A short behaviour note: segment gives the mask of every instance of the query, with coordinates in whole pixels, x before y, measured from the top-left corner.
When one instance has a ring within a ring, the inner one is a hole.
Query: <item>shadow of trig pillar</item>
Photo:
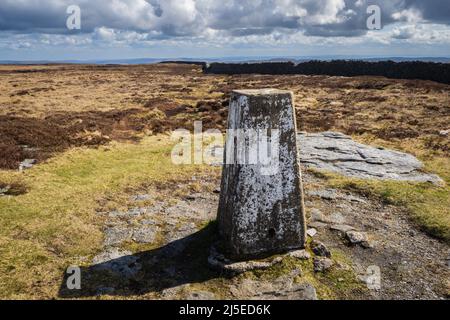
[[[218,218],[219,228],[225,253],[235,260],[242,260],[260,257],[305,247],[305,219],[302,183],[296,137],[296,123],[293,96],[292,92],[273,89],[264,89],[260,90],[243,90],[233,91],[229,108],[228,127],[225,150]]]

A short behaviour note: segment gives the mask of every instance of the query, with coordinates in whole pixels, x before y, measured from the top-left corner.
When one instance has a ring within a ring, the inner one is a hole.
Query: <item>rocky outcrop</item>
[[[436,175],[423,172],[423,164],[416,158],[412,155],[396,151],[373,147],[353,141],[350,137],[340,133],[328,132],[311,134],[303,133],[298,134],[298,142],[301,161],[304,166],[316,169],[337,173],[342,175],[356,178],[424,182],[431,182],[437,184],[443,183],[441,178]]]

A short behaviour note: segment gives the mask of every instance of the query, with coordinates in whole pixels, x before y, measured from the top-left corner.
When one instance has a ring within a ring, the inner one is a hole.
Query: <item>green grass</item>
[[[63,271],[69,265],[86,263],[81,257],[92,256],[100,248],[102,239],[101,220],[95,211],[100,201],[105,198],[113,198],[117,201],[130,196],[123,191],[129,188],[137,188],[143,184],[160,184],[173,180],[190,178],[193,174],[210,170],[204,167],[194,166],[176,166],[172,164],[170,157],[172,146],[167,136],[145,138],[140,144],[116,143],[96,149],[82,148],[73,149],[31,169],[23,173],[7,171],[0,171],[0,182],[7,184],[21,185],[28,191],[23,195],[0,198],[0,298],[42,298],[55,297]]]
[[[101,227],[103,222],[95,209],[105,210],[110,200],[114,205],[127,202],[131,190],[138,190],[143,185],[157,185],[179,180],[189,179],[195,174],[217,173],[218,169],[201,166],[176,166],[171,163],[170,156],[172,145],[167,136],[147,137],[137,144],[115,142],[97,149],[87,148],[75,148],[23,173],[0,170],[0,184],[14,186],[11,196],[0,197],[0,298],[55,298],[65,269],[70,264],[85,265],[89,262],[85,257],[91,257],[101,248],[102,236]],[[372,196],[380,197],[385,202],[405,207],[411,215],[412,220],[433,236],[450,242],[450,159],[439,156],[418,156],[425,162],[427,170],[437,173],[446,181],[446,186],[400,182],[357,180],[324,173],[319,173],[331,187],[351,189]],[[304,272],[301,280],[311,281],[317,288],[320,298],[339,298],[349,296],[355,290],[360,290],[358,282],[349,271],[337,269],[323,276],[314,276],[310,261],[300,266]],[[296,266],[289,260],[271,270],[274,277],[282,274]],[[203,284],[207,287],[225,287],[221,278]],[[271,271],[263,277],[271,276]]]

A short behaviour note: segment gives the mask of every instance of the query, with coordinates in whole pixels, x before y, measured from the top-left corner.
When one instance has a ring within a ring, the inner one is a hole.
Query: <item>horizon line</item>
[[[450,59],[450,56],[415,56],[393,55],[374,56],[358,55],[321,55],[299,56],[293,56],[289,55],[281,56],[244,56],[230,56],[190,57],[145,57],[123,58],[106,58],[84,59],[20,59],[16,60],[10,59],[0,59],[0,64],[5,63],[71,63],[78,63],[101,62],[105,63],[109,61],[123,61],[146,60],[158,61],[162,62],[167,61],[190,61],[207,62],[210,60],[256,60],[279,59],[295,59],[300,60],[304,59],[325,60],[352,60],[357,59],[361,60],[370,59],[444,59]]]

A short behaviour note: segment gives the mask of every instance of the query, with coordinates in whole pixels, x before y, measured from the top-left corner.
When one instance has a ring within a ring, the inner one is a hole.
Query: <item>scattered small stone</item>
[[[116,210],[109,212],[108,216],[112,218],[132,218],[137,217],[143,215],[147,213],[147,208],[133,208],[125,212],[120,211]]]
[[[186,200],[193,201],[199,198],[202,198],[202,194],[198,193],[194,193],[196,194],[193,194],[186,196]]]
[[[336,212],[327,217],[325,217],[325,221],[323,222],[326,222],[334,224],[345,224],[346,221],[345,220],[344,216],[340,213]]]
[[[308,227],[312,228],[319,229],[327,228],[328,226],[329,225],[323,222],[317,222],[319,221],[315,222],[308,223]]]
[[[133,208],[126,212],[126,214],[130,216],[135,216],[135,217],[145,214],[147,212],[146,208]]]
[[[155,220],[151,219],[144,219],[146,220],[142,220],[141,223],[143,225],[147,225],[145,226],[151,225],[153,226],[157,224]]]
[[[167,242],[171,242],[185,238],[197,232],[198,228],[196,224],[194,223],[187,223],[182,225],[178,228],[174,227],[166,234],[165,238]]]
[[[196,292],[192,292],[187,296],[187,300],[194,300],[205,301],[216,300],[216,298],[214,294],[210,292],[204,291],[198,291]]]
[[[208,259],[208,263],[210,267],[216,270],[228,272],[234,274],[239,274],[244,273],[248,271],[258,270],[262,270],[267,269],[277,264],[282,262],[282,257],[277,257],[270,261],[255,261],[253,260],[241,262],[234,262],[224,257],[224,255],[220,254],[214,246],[212,246],[210,252]]]
[[[322,243],[314,240],[311,244],[311,247],[312,251],[318,256],[331,258],[331,253],[327,247]]]
[[[331,225],[330,228],[331,230],[338,231],[343,233],[347,233],[349,231],[355,230],[355,228],[351,226],[347,225],[339,224],[335,224],[337,225]]]
[[[32,168],[36,163],[37,160],[35,159],[26,159],[20,163],[19,166],[19,171],[21,171]]]
[[[446,130],[443,130],[439,132],[439,135],[443,137],[447,137],[450,133],[450,129]]]
[[[317,230],[315,228],[311,228],[306,231],[306,232],[308,236],[312,238],[317,234]]]
[[[187,289],[189,286],[188,284],[185,284],[177,286],[168,288],[167,288],[161,291],[160,294],[161,299],[167,300],[170,299],[174,299],[174,297],[180,295],[180,293]]]
[[[218,194],[222,193],[221,192],[221,189],[219,188],[217,188],[213,190],[213,193]]]
[[[296,268],[290,272],[289,276],[290,278],[294,278],[298,276],[302,276],[302,269],[300,268]]]
[[[287,254],[288,256],[302,260],[309,260],[311,257],[310,253],[305,250],[295,250],[297,251],[292,251]]]
[[[92,268],[99,270],[103,270],[115,273],[124,277],[129,278],[133,277],[141,270],[142,266],[138,261],[137,257],[133,256],[130,251],[123,251],[117,248],[109,247],[105,251],[94,257],[93,262],[94,266]]]
[[[314,202],[307,200],[305,200],[305,207],[309,208],[314,206]]]
[[[368,202],[364,199],[359,197],[357,197],[353,195],[346,195],[342,198],[350,202],[366,203]]]
[[[104,245],[107,246],[118,245],[127,240],[131,238],[132,234],[132,230],[129,229],[125,226],[117,226],[115,227],[109,228],[105,230],[105,234]]]
[[[11,188],[12,187],[8,185],[2,188],[0,188],[0,196],[6,195],[9,191]]]
[[[141,195],[137,195],[132,197],[132,201],[136,202],[141,201],[146,201],[150,199],[151,197],[151,196],[147,194],[143,194]]]
[[[112,218],[119,217],[123,215],[124,215],[124,213],[117,210],[115,210],[110,212],[109,211],[108,216]]]
[[[360,244],[363,248],[368,249],[374,249],[376,246],[376,242],[373,242],[369,240],[365,242],[363,242]]]
[[[304,283],[300,284],[294,284],[290,289],[283,291],[280,292],[280,298],[290,300],[317,300],[317,294],[315,288],[311,284],[307,283]]]
[[[154,242],[156,237],[158,228],[150,227],[140,227],[134,230],[133,231],[132,240],[138,243],[146,243],[146,244]]]
[[[196,231],[197,229],[197,225],[193,222],[189,223],[186,223],[182,225],[179,227],[179,231],[184,232],[186,232],[191,233]]]
[[[25,153],[31,153],[41,150],[41,148],[33,147],[31,147],[27,145],[21,145],[20,147],[22,148]]]
[[[408,230],[408,232],[409,236],[414,237],[418,234],[413,230]]]
[[[343,224],[345,223],[345,219],[343,215],[341,213],[337,212],[332,214],[328,216],[326,216],[321,212],[320,211],[315,209],[316,210],[311,210],[311,221],[314,222],[330,223],[335,224]]]
[[[243,273],[248,271],[259,270],[264,270],[269,268],[281,262],[281,258],[277,258],[275,259],[267,262],[253,261],[241,262],[229,264],[230,265],[225,265],[223,269],[232,273],[238,274]]]
[[[354,245],[358,244],[364,247],[368,247],[370,246],[368,240],[367,234],[362,232],[354,231],[350,231],[346,232],[346,237],[349,242],[353,245]]]
[[[321,190],[315,190],[309,191],[308,190],[307,195],[313,197],[318,197],[327,200],[333,200],[337,199],[337,191],[334,189],[325,189]]]
[[[334,264],[334,263],[331,259],[327,258],[315,258],[314,261],[314,271],[317,272],[324,272],[330,269]]]
[[[317,209],[313,208],[312,210],[311,208],[311,221],[323,221],[323,215],[321,211]]]

